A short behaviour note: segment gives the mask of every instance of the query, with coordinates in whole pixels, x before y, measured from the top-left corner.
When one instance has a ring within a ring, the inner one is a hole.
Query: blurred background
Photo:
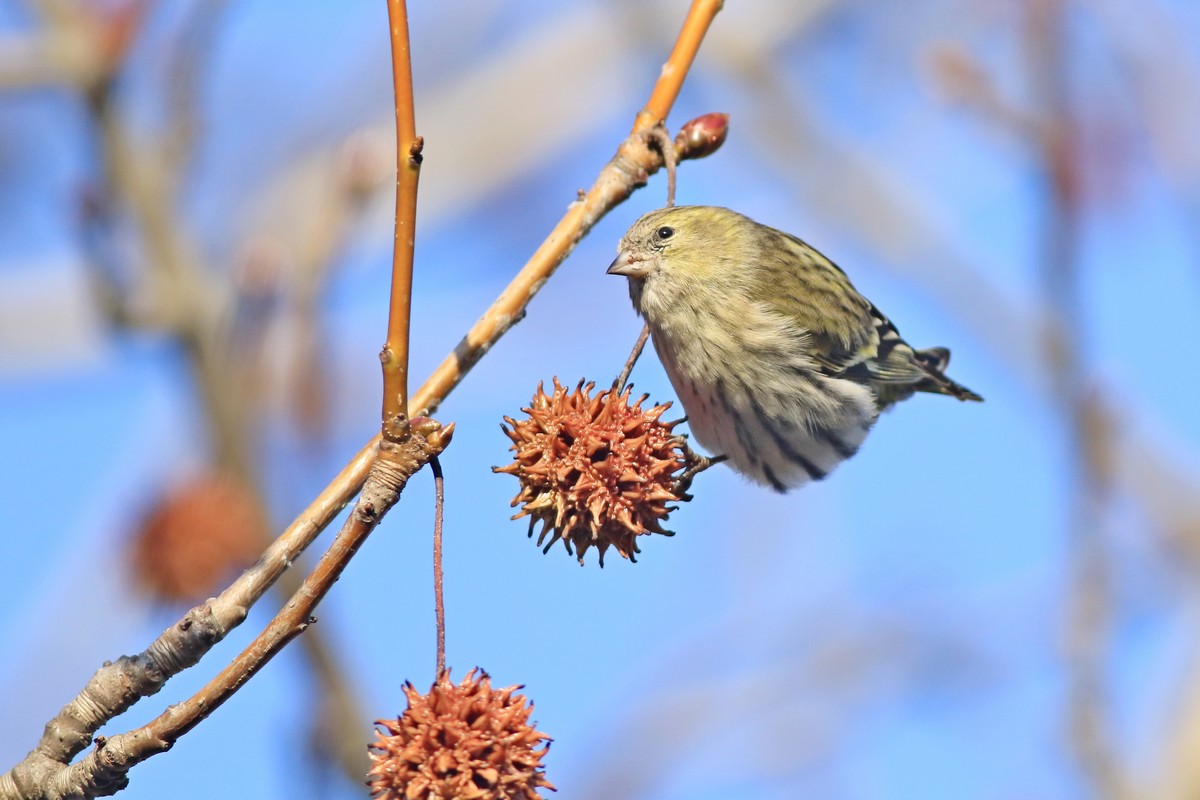
[[[581,567],[560,547],[543,556],[509,515],[517,481],[489,469],[510,461],[499,421],[528,403],[539,381],[612,380],[640,329],[623,281],[603,274],[627,225],[665,200],[663,175],[598,224],[529,307],[528,317],[491,350],[437,413],[459,427],[445,456],[448,659],[457,678],[479,664],[501,685],[525,684],[539,728],[554,738],[546,769],[561,798],[1023,798],[1193,798],[1200,794],[1200,415],[1196,415],[1195,314],[1200,305],[1200,5],[1183,0],[740,0],[719,14],[668,125],[714,110],[732,114],[730,139],[715,156],[680,166],[678,202],[727,205],[805,238],[841,265],[914,345],[953,348],[952,376],[988,398],[979,406],[920,396],[882,418],[861,453],[824,482],[781,497],[720,467],[702,475],[668,525],[677,537],[646,537],[636,566],[616,556]],[[377,430],[392,225],[393,113],[385,3],[0,0],[0,503],[7,521],[0,543],[0,769],[16,763],[103,660],[139,651],[193,602],[219,591]],[[444,0],[411,8],[418,130],[426,140],[419,201],[411,374],[414,387],[450,351],[616,149],[648,95],[688,8],[685,1]],[[320,608],[318,624],[171,751],[133,769],[126,797],[359,797],[372,720],[403,711],[402,681],[426,688],[435,677],[431,580],[432,480],[422,471]],[[193,693],[258,632],[282,601],[273,593],[206,659],[100,732],[126,731]],[[674,399],[657,359],[648,352],[632,378],[655,402]]]

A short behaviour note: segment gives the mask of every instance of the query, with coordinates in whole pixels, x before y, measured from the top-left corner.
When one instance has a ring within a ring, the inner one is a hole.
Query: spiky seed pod
[[[451,683],[448,672],[442,674],[427,694],[421,694],[408,682],[403,688],[409,708],[396,720],[377,720],[376,741],[369,746],[372,765],[367,778],[372,797],[384,800],[541,800],[538,789],[556,790],[545,778],[542,762],[551,740],[528,723],[532,708],[523,695],[515,694],[520,685],[493,691],[488,674],[472,669],[458,686]]]
[[[647,395],[630,404],[631,385],[620,391],[609,389],[592,396],[595,383],[581,383],[570,393],[554,378],[553,394],[547,395],[540,383],[530,407],[522,409],[529,417],[519,421],[506,416],[502,428],[513,443],[514,463],[493,470],[518,477],[521,489],[511,504],[523,506],[513,519],[530,516],[529,536],[538,522],[543,524],[537,540],[540,547],[549,534],[544,553],[560,538],[570,554],[573,548],[581,565],[588,547],[597,546],[601,566],[609,545],[631,561],[639,550],[635,537],[651,533],[673,535],[660,526],[674,507],[667,504],[688,499],[680,487],[677,473],[690,463],[682,438],[671,431],[678,422],[661,422],[661,417],[671,403],[641,409]]]
[[[161,498],[144,520],[129,545],[129,557],[135,579],[155,600],[166,603],[194,602],[215,592],[223,578],[253,562],[266,541],[267,519],[255,495],[244,483],[223,473],[206,473],[193,478]]]

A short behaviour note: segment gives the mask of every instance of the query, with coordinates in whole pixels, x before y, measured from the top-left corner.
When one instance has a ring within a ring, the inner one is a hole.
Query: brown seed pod
[[[372,764],[367,778],[372,797],[382,800],[440,800],[459,797],[465,800],[541,800],[539,788],[555,789],[545,778],[542,762],[551,740],[528,723],[532,708],[523,695],[515,694],[520,685],[494,691],[486,672],[471,670],[459,685],[451,683],[448,672],[441,675],[427,694],[421,694],[408,682],[403,688],[409,708],[395,720],[377,720],[376,740],[369,747]]]
[[[147,516],[130,544],[129,556],[137,583],[158,601],[168,603],[192,603],[214,593],[230,574],[252,563],[266,543],[267,520],[254,492],[236,478],[223,473],[205,473],[191,479],[160,499]]]
[[[522,487],[511,504],[523,506],[513,519],[530,516],[530,537],[537,522],[543,523],[537,541],[540,546],[549,534],[544,553],[560,538],[570,554],[573,547],[581,565],[588,547],[597,546],[601,567],[609,545],[633,562],[639,535],[654,533],[673,535],[660,526],[674,507],[667,504],[688,499],[679,486],[678,473],[690,464],[682,437],[671,432],[678,422],[663,423],[660,419],[670,403],[641,409],[647,395],[630,404],[631,387],[604,390],[593,397],[594,383],[581,383],[570,393],[555,378],[553,392],[547,396],[540,384],[523,421],[506,417],[502,428],[513,443],[514,462],[493,471],[517,476]]]

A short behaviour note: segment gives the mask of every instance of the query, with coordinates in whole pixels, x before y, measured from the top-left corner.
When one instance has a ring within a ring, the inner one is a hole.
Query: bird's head
[[[607,270],[608,274],[625,276],[632,281],[644,281],[652,276],[669,275],[677,279],[703,279],[715,276],[716,271],[728,268],[728,262],[738,249],[739,224],[746,218],[728,209],[708,206],[681,206],[659,209],[645,214],[632,225],[622,238],[618,247],[618,254]]]

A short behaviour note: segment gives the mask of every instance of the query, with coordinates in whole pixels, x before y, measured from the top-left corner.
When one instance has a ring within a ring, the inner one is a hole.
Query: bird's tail
[[[948,348],[937,347],[921,350],[915,350],[914,355],[927,373],[927,377],[915,385],[915,391],[949,395],[961,400],[984,401],[981,396],[947,377],[944,372],[950,361],[950,352]]]

